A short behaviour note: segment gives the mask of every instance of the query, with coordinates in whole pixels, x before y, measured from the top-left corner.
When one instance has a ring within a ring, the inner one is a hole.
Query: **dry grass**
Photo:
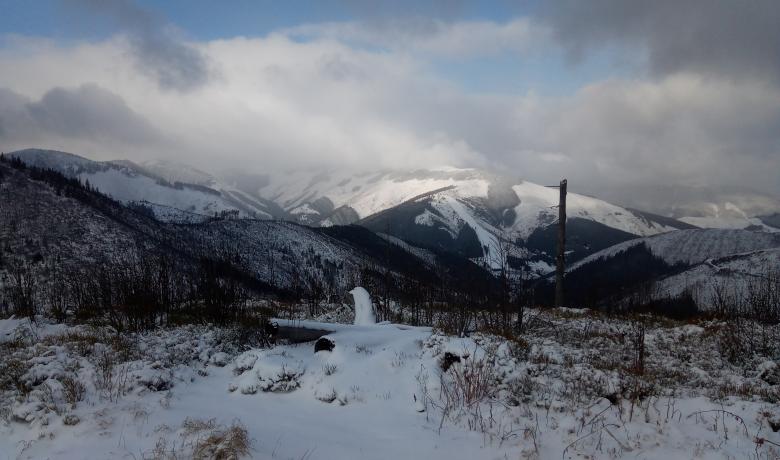
[[[174,460],[183,459],[202,459],[235,460],[249,455],[251,448],[251,441],[246,428],[239,421],[235,421],[229,426],[219,425],[215,419],[198,419],[188,418],[182,423],[180,435],[182,439],[181,445],[176,449],[176,443],[161,437],[152,451],[144,457],[157,460],[162,459]]]
[[[227,460],[238,459],[249,454],[251,443],[246,428],[238,424],[234,424],[224,430],[221,430],[213,433],[197,444],[192,455],[196,459],[206,459]]]

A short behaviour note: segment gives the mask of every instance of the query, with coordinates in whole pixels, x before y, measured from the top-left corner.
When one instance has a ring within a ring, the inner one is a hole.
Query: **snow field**
[[[645,370],[641,374],[627,370],[633,356],[630,321],[598,316],[586,310],[527,311],[525,333],[512,340],[482,333],[460,338],[443,335],[429,328],[386,324],[366,326],[299,321],[294,324],[329,330],[327,337],[336,344],[334,350],[314,353],[312,342],[241,351],[223,330],[205,326],[177,328],[119,337],[89,328],[52,325],[33,326],[26,320],[0,320],[1,365],[7,377],[10,361],[16,362],[19,387],[2,385],[3,420],[0,424],[0,450],[9,458],[191,458],[208,439],[225,441],[225,434],[245,429],[253,458],[309,459],[486,458],[773,458],[780,453],[780,434],[771,427],[780,425],[780,376],[777,346],[734,365],[721,352],[720,324],[714,323],[684,324],[647,319]],[[69,376],[84,385],[83,398],[70,406],[59,389]],[[104,357],[111,357],[110,376],[106,379]]]

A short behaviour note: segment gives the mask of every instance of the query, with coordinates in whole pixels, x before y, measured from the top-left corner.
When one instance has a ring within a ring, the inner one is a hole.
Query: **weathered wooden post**
[[[559,205],[558,232],[557,245],[556,270],[555,307],[564,307],[564,288],[565,260],[566,206],[567,180],[563,179],[560,183],[559,188]]]

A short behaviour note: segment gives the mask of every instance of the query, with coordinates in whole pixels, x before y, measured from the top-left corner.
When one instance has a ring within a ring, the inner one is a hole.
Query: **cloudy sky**
[[[446,165],[486,167],[543,183],[567,176],[575,189],[602,195],[634,183],[641,187],[692,186],[745,187],[780,196],[780,4],[775,0],[659,0],[648,2],[618,0],[498,2],[317,0],[308,2],[175,0],[155,2],[150,0],[0,0],[0,149],[7,151],[32,146],[70,151],[97,159],[171,159],[214,170],[236,168],[257,173],[292,167],[408,168]]]

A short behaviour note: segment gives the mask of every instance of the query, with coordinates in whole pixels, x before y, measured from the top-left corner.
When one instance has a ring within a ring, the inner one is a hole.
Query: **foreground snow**
[[[0,320],[0,337],[6,376],[14,359],[26,370],[20,379],[31,390],[25,398],[7,389],[3,392],[4,423],[0,423],[0,451],[8,458],[189,458],[200,444],[232,426],[246,428],[253,458],[301,459],[506,458],[774,458],[780,454],[780,434],[772,431],[772,423],[780,423],[777,403],[776,361],[756,356],[754,369],[738,369],[715,356],[704,327],[687,325],[650,327],[647,333],[647,372],[633,381],[618,369],[626,347],[615,347],[627,329],[577,310],[562,310],[555,316],[532,315],[528,320],[529,332],[516,342],[480,334],[467,338],[447,337],[428,328],[386,324],[363,326],[309,322],[295,324],[327,330],[335,350],[314,353],[312,342],[238,352],[223,331],[206,327],[187,327],[128,337],[125,344],[89,329],[51,325],[35,327],[26,320]],[[85,386],[84,397],[73,406],[65,403],[63,381],[78,380]],[[107,381],[105,360],[110,350],[116,362]],[[630,401],[626,395],[643,387],[643,396]],[[658,386],[644,388],[650,379],[651,373]]]

